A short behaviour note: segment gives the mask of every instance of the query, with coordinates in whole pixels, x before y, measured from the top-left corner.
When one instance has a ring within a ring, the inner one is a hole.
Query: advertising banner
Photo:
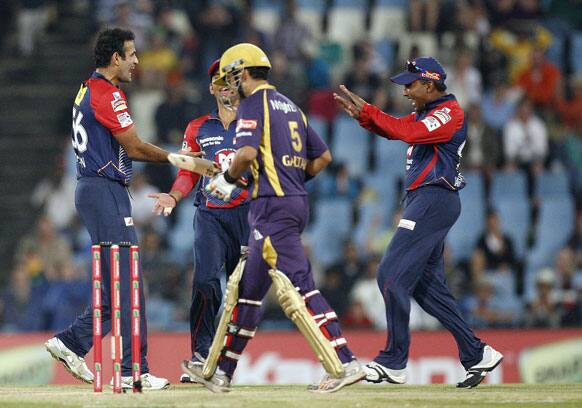
[[[506,383],[567,383],[582,382],[582,329],[560,330],[523,330],[479,331],[478,336],[504,354],[504,362],[486,378],[486,382],[495,384]],[[247,348],[240,361],[235,377],[235,384],[305,384],[319,379],[324,372],[307,343],[298,332],[259,332]],[[44,349],[44,343],[50,334],[30,334],[0,335],[0,384],[17,384],[78,383]],[[458,351],[453,338],[447,331],[417,332],[412,334],[412,343],[407,371],[409,384],[455,383],[464,377],[464,370],[458,359]],[[150,369],[153,374],[167,378],[173,383],[177,383],[181,373],[180,362],[190,357],[190,338],[188,333],[152,333],[148,340]],[[346,332],[345,336],[351,349],[363,363],[372,359],[383,346],[386,339],[384,332]],[[103,341],[104,380],[108,382],[111,377],[111,363],[109,353],[109,337]],[[87,365],[92,369],[92,352],[86,356]]]

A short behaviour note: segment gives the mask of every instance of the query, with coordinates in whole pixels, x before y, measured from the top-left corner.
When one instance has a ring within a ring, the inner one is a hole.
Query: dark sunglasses
[[[408,60],[406,66],[407,71],[413,73],[423,72],[422,71],[422,69],[416,66],[415,62],[413,61]]]

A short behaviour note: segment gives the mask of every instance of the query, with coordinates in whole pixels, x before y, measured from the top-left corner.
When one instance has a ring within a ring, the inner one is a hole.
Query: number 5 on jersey
[[[298,131],[298,122],[294,121],[289,121],[288,123],[290,131],[290,136],[292,141],[292,145],[293,149],[297,152],[301,152],[302,148],[302,142],[300,133]]]

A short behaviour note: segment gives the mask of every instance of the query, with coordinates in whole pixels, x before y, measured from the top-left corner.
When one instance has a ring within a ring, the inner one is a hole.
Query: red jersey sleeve
[[[464,119],[464,115],[461,109],[456,104],[446,105],[441,105],[427,114],[425,118],[419,121],[415,121],[415,114],[411,114],[403,118],[396,118],[383,112],[373,105],[366,104],[363,108],[358,120],[361,126],[383,137],[391,139],[401,140],[410,144],[430,144],[448,142],[453,136],[457,130],[461,128]]]
[[[94,98],[91,99],[91,104],[97,120],[114,134],[120,133],[130,129],[133,125],[133,121],[129,112],[125,94],[117,88],[111,87],[103,90]]]
[[[192,152],[200,152],[201,148],[196,139],[201,125],[205,122],[209,115],[207,115],[189,122],[184,135],[182,146],[182,150],[188,150]],[[180,191],[183,197],[187,196],[198,182],[200,175],[183,169],[180,169],[171,189],[172,190]]]

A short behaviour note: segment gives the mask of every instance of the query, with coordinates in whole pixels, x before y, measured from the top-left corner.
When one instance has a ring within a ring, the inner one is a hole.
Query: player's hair
[[[267,67],[250,67],[246,69],[251,77],[251,78],[259,80],[267,80],[268,78],[269,70],[271,70]]]
[[[112,55],[116,52],[125,59],[124,43],[127,41],[133,41],[135,37],[134,33],[128,30],[125,30],[118,28],[113,29],[107,29],[100,32],[95,43],[94,52],[95,64],[97,68],[101,68],[109,66]]]
[[[430,83],[432,82],[437,90],[437,91],[441,92],[445,92],[447,88],[447,86],[443,83],[437,82],[429,80],[421,80],[425,83]]]

